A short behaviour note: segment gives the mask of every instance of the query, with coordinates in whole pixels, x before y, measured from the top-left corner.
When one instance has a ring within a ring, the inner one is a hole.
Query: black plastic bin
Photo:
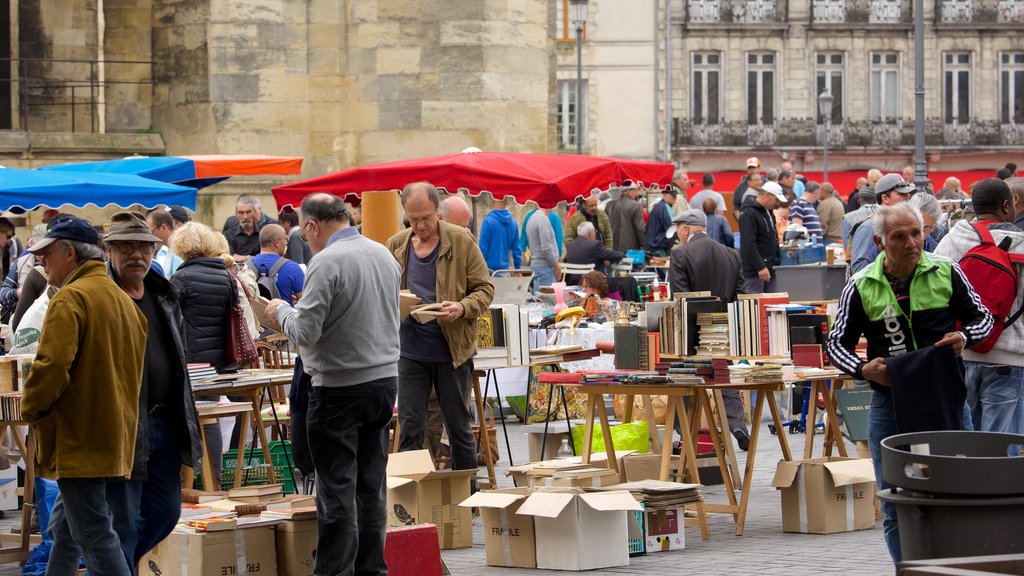
[[[903,560],[911,560],[1024,552],[1024,458],[1008,456],[1007,451],[1012,444],[1024,444],[1024,436],[999,433],[959,431],[940,431],[897,435],[882,441],[883,478],[899,488],[879,492],[880,498],[896,506]]]

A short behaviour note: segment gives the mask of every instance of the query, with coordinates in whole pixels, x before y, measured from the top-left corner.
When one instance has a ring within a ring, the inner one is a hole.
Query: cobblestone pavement
[[[698,528],[686,528],[686,549],[672,552],[663,552],[632,558],[629,566],[588,572],[592,574],[635,574],[640,575],[699,574],[731,576],[798,576],[820,574],[843,574],[851,576],[886,576],[894,573],[882,537],[880,523],[875,529],[831,535],[809,535],[782,533],[780,496],[771,485],[776,463],[782,458],[776,437],[768,433],[767,425],[762,425],[750,503],[744,535],[736,537],[731,516],[718,515],[711,520],[711,540],[702,542]],[[496,576],[556,574],[561,572],[490,567],[485,565],[481,520],[474,522],[474,546],[468,549],[444,551],[442,555],[453,576]],[[508,426],[514,461],[521,464],[527,461],[527,441],[520,425],[509,421]],[[512,487],[511,479],[505,476],[508,464],[503,433],[499,424],[498,431],[502,455],[497,467],[500,487]],[[19,513],[9,510],[0,522],[0,531],[7,533],[18,524]],[[709,502],[725,502],[722,486],[712,486],[704,491]],[[794,455],[802,454],[804,443],[803,435],[789,435],[790,445]],[[0,564],[0,576],[20,575],[18,564]],[[740,469],[745,466],[746,453],[738,452]],[[821,451],[819,436],[817,454]]]

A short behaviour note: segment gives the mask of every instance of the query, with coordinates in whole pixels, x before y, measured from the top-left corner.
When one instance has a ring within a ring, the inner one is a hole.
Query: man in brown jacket
[[[628,250],[639,250],[643,248],[646,225],[644,221],[643,208],[638,199],[638,192],[637,185],[627,179],[620,189],[620,197],[610,202],[605,209],[611,224],[613,243],[613,249],[618,252],[624,253]]]
[[[453,469],[477,469],[477,456],[467,403],[472,365],[471,358],[475,352],[477,339],[476,318],[486,313],[493,297],[493,286],[489,281],[487,265],[473,237],[466,229],[438,220],[437,216],[440,200],[437,189],[426,181],[406,185],[400,197],[411,227],[389,238],[387,246],[399,263],[401,270],[401,288],[409,289],[425,303],[439,303],[442,316],[423,325],[410,316],[402,321],[400,330],[399,393],[400,450],[420,450],[423,445],[425,415],[431,389],[436,391],[452,449]]]
[[[147,329],[145,317],[129,297],[115,284],[105,268],[97,234],[89,222],[69,215],[53,225],[42,240],[31,248],[43,264],[50,284],[60,289],[51,300],[44,320],[36,358],[24,386],[21,408],[23,418],[35,427],[37,434],[36,462],[40,475],[56,480],[61,491],[50,523],[66,521],[75,544],[82,550],[89,573],[130,576],[133,572],[112,527],[113,511],[106,498],[106,484],[127,479],[132,472]]]

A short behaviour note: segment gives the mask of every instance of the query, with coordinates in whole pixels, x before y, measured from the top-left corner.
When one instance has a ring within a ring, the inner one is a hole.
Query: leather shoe
[[[747,451],[749,447],[750,442],[750,438],[748,432],[744,429],[737,429],[732,432],[737,441],[739,448],[743,451]]]

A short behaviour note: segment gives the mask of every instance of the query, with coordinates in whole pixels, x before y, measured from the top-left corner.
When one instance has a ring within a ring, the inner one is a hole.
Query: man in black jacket
[[[777,282],[773,268],[780,263],[780,255],[779,242],[773,210],[786,199],[779,184],[770,182],[765,184],[761,192],[756,197],[748,198],[744,201],[739,220],[742,267],[742,274],[746,283],[745,292],[753,294],[777,292]]]
[[[690,209],[679,214],[673,219],[680,244],[671,251],[669,278],[672,293],[706,291],[726,302],[734,301],[738,293],[743,293],[744,284],[741,272],[741,260],[738,252],[709,237],[706,232],[706,215],[702,210]],[[724,390],[723,395],[730,429],[736,438],[739,448],[745,451],[749,446],[749,434],[743,422],[743,406],[739,390]]]
[[[604,263],[615,263],[624,258],[624,254],[605,248],[602,242],[597,239],[596,229],[591,221],[583,221],[576,227],[576,237],[566,245],[566,262],[572,264],[594,264],[595,270],[606,272]],[[575,284],[579,279],[576,275],[566,276],[566,283]]]

